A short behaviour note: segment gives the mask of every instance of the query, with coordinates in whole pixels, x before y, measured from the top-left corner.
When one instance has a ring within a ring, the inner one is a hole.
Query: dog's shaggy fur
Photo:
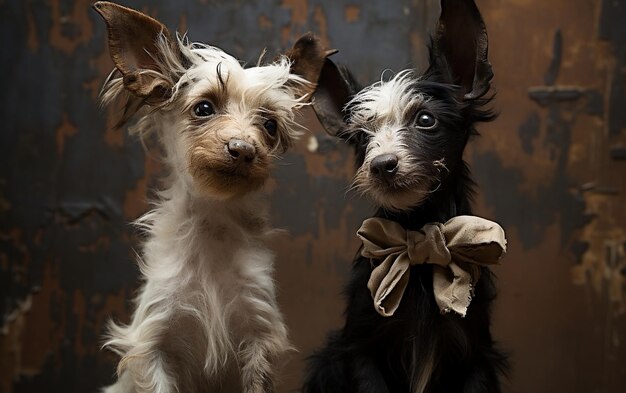
[[[135,11],[111,3],[99,2],[94,6],[107,22],[111,55],[116,68],[103,89],[103,103],[122,102],[121,125],[135,115],[138,119],[132,131],[144,137],[152,132],[161,145],[164,166],[168,173],[153,209],[136,222],[148,234],[139,257],[143,282],[130,325],[111,324],[105,346],[120,355],[117,383],[103,390],[107,393],[240,392],[252,393],[273,392],[274,363],[290,348],[286,328],[276,302],[272,254],[263,244],[271,232],[267,224],[266,207],[259,190],[268,178],[272,159],[292,143],[299,129],[294,120],[294,110],[303,105],[308,82],[293,72],[292,59],[282,56],[272,64],[244,69],[236,59],[217,48],[171,38],[166,28],[155,20]],[[315,49],[317,43],[308,36],[303,48]]]
[[[469,137],[476,133],[474,123],[493,120],[494,116],[483,107],[491,100],[485,97],[492,74],[487,58],[487,36],[481,16],[472,0],[443,0],[438,29],[432,44],[429,69],[420,77],[412,71],[402,72],[387,81],[379,82],[360,91],[350,75],[327,60],[313,101],[316,112],[328,131],[344,138],[355,147],[357,164],[354,188],[371,198],[379,207],[376,216],[396,221],[408,230],[418,230],[430,222],[444,222],[457,215],[471,215],[472,181],[462,155]],[[495,348],[490,331],[490,306],[496,294],[491,271],[484,267],[474,289],[474,296],[465,318],[455,314],[441,314],[434,297],[432,265],[416,265],[411,268],[409,282],[399,307],[393,316],[383,317],[376,312],[367,284],[375,262],[359,255],[355,260],[350,282],[346,290],[348,304],[344,329],[330,334],[326,347],[312,357],[304,389],[306,393],[354,392],[471,393],[500,393],[499,377],[507,368],[506,356]],[[334,103],[348,103],[343,107],[335,107]]]

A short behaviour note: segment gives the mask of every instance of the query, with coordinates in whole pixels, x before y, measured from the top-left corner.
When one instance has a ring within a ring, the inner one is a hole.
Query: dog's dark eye
[[[212,105],[209,101],[202,101],[200,102],[194,106],[193,111],[196,116],[201,117],[207,117],[212,115],[216,113]]]
[[[415,121],[415,125],[420,128],[424,129],[428,129],[432,128],[437,124],[437,120],[436,119],[432,114],[426,111],[420,111],[417,116]]]
[[[278,127],[277,121],[273,119],[269,119],[265,121],[263,125],[266,130],[270,136],[274,137],[276,135]]]

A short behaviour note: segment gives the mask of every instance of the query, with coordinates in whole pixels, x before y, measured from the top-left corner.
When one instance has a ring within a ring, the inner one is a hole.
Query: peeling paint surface
[[[500,292],[494,315],[494,335],[512,355],[514,370],[505,390],[510,393],[559,391],[617,393],[626,387],[626,155],[626,0],[548,2],[536,0],[477,0],[488,27],[497,94],[494,106],[501,115],[496,121],[480,128],[482,136],[473,140],[467,154],[480,188],[476,203],[477,213],[504,224],[511,248],[503,265],[497,268]],[[0,0],[1,120],[0,145],[0,393],[91,392],[113,380],[115,357],[98,349],[107,319],[129,320],[130,302],[139,284],[134,252],[142,237],[129,223],[149,208],[150,190],[157,187],[161,165],[123,130],[113,130],[113,109],[101,110],[97,102],[98,91],[112,67],[105,44],[104,24],[90,7],[92,0]],[[343,306],[341,291],[358,245],[354,232],[372,209],[369,202],[347,192],[353,171],[352,153],[347,147],[325,134],[309,109],[302,117],[310,131],[277,165],[268,189],[274,225],[287,230],[270,245],[276,251],[279,300],[298,351],[282,371],[279,392],[297,391],[307,355],[322,344],[327,331],[341,325]],[[350,67],[363,84],[379,80],[383,70],[399,71],[414,64],[420,70],[428,64],[425,46],[439,11],[437,0],[360,1],[336,0],[185,0],[119,1],[158,18],[171,28],[187,31],[192,40],[213,43],[252,65],[266,47],[270,56],[289,46],[302,32],[315,31],[328,45],[341,49],[335,60]]]

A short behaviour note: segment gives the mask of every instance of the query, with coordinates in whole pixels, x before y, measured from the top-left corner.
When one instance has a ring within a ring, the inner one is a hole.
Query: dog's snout
[[[380,177],[384,179],[389,180],[397,173],[398,167],[398,157],[394,154],[384,154],[377,156],[371,161],[370,166],[371,173],[376,176]]]
[[[231,139],[227,145],[227,149],[231,157],[236,160],[244,160],[249,162],[253,160],[255,156],[255,149],[253,145],[245,141],[237,139]]]

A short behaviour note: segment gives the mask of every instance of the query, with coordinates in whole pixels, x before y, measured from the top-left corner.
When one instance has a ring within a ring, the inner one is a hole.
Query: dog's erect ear
[[[355,84],[350,82],[351,78],[345,71],[345,73],[333,62],[329,59],[325,59],[312,100],[312,104],[315,112],[320,122],[329,134],[335,136],[340,136],[342,131],[345,127],[345,119],[346,115],[344,107],[356,92]]]
[[[350,84],[337,67],[328,57],[336,53],[335,49],[326,49],[322,44],[319,38],[311,33],[307,33],[300,38],[286,54],[292,61],[292,72],[303,77],[311,83],[314,89],[311,99],[314,110],[322,125],[329,134],[335,135],[345,126],[343,108],[354,92]]]
[[[108,32],[108,43],[111,57],[117,69],[121,72],[125,88],[135,95],[143,98],[147,101],[157,101],[167,98],[172,87],[172,82],[165,77],[156,60],[163,54],[157,45],[159,38],[171,43],[169,32],[165,26],[153,18],[134,10],[110,2],[100,1],[93,5],[94,9],[103,17],[106,23]]]
[[[441,0],[441,12],[434,40],[431,61],[431,67],[436,67],[448,77],[450,82],[461,86],[463,90],[463,98],[469,100],[479,98],[488,92],[493,74],[492,67],[488,60],[488,37],[484,22],[474,0]]]
[[[284,54],[292,61],[291,72],[302,77],[312,84],[305,89],[307,93],[312,93],[321,73],[322,68],[327,57],[337,52],[337,50],[329,50],[325,48],[318,37],[309,32],[301,36],[292,47]]]

